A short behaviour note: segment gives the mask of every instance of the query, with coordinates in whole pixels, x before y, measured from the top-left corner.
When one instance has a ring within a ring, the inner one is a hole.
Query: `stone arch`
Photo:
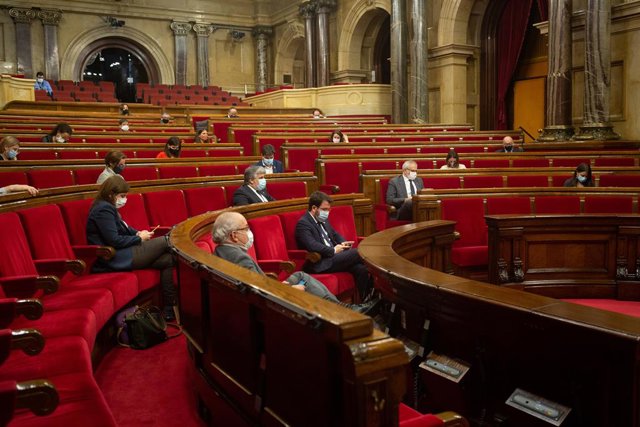
[[[339,37],[338,52],[338,70],[361,70],[365,64],[362,64],[363,50],[363,46],[365,43],[365,37],[371,36],[375,39],[382,23],[391,12],[391,4],[390,0],[360,0],[346,13],[340,33]]]
[[[476,1],[474,0],[445,0],[442,5],[440,18],[438,25],[438,46],[445,46],[453,44],[468,44],[468,31],[470,18],[472,10]]]
[[[294,63],[297,57],[300,49],[304,50],[304,37],[305,39],[304,27],[300,22],[290,22],[277,44],[276,51],[277,52],[274,64],[274,84],[282,84],[282,76],[287,73],[294,75]]]
[[[159,44],[153,38],[138,30],[129,27],[113,28],[95,28],[77,35],[71,42],[64,55],[61,59],[61,79],[82,80],[82,73],[89,55],[102,48],[109,47],[118,47],[130,50],[138,55],[147,69],[151,80],[157,83],[174,84],[175,75],[173,67]]]

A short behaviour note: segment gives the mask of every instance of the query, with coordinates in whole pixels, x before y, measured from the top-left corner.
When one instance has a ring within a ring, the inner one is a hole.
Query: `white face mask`
[[[333,138],[333,143],[340,143],[340,136],[338,135],[334,135]]]
[[[126,205],[127,200],[126,196],[122,198],[116,198],[115,202],[115,206],[118,210],[119,209]]]
[[[56,136],[55,137],[55,141],[58,143],[65,143],[66,141],[62,136],[58,135]]]
[[[247,242],[241,247],[246,251],[247,251],[252,247],[254,242],[254,238],[253,234],[251,230],[247,230],[246,232],[247,238]]]
[[[408,179],[411,180],[415,180],[417,176],[417,172],[415,172],[411,171],[410,173],[409,171]]]
[[[37,82],[39,83],[43,83],[44,79],[42,78],[37,78]]]
[[[129,126],[127,125],[122,125],[121,128],[121,130],[126,131],[130,130],[129,129]]]

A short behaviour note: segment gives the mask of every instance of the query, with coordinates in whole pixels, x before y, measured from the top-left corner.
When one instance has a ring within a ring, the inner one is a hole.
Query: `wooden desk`
[[[640,299],[640,215],[534,215],[528,216],[506,215],[485,216],[488,227],[489,257],[489,282],[558,298],[597,298]]]

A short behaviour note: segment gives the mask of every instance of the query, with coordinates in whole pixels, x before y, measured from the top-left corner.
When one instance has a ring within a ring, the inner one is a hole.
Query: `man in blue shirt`
[[[34,85],[34,89],[37,90],[45,90],[49,96],[53,95],[52,87],[48,81],[44,79],[44,75],[41,71],[36,74],[36,82]]]

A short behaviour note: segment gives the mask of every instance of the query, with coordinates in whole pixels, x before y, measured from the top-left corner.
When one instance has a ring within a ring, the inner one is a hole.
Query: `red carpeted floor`
[[[190,362],[187,352],[184,336],[179,336],[155,347],[145,350],[134,350],[118,347],[109,352],[99,366],[95,374],[96,379],[116,419],[120,426],[189,427],[202,427],[206,425],[198,418],[194,394],[188,383],[187,367]]]

